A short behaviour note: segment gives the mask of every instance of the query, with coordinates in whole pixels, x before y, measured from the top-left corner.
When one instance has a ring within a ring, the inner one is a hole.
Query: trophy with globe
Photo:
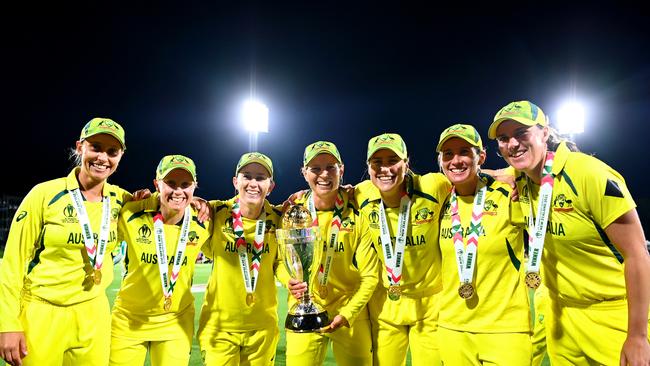
[[[286,267],[291,277],[307,284],[307,289],[300,300],[289,309],[285,323],[285,328],[290,331],[301,333],[316,332],[327,326],[329,322],[327,311],[313,301],[310,291],[312,276],[315,267],[314,258],[315,250],[320,249],[319,227],[312,225],[313,220],[309,211],[303,205],[292,205],[282,217],[282,229],[276,230],[279,249]]]

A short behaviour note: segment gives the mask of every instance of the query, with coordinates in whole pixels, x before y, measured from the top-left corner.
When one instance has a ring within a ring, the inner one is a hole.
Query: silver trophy
[[[319,305],[314,303],[309,289],[315,264],[313,260],[315,249],[320,248],[319,231],[318,227],[312,227],[312,220],[310,212],[303,205],[292,205],[282,217],[282,228],[275,231],[283,261],[291,277],[307,284],[307,289],[300,300],[289,309],[285,325],[286,330],[301,333],[319,331],[330,323],[327,312]]]

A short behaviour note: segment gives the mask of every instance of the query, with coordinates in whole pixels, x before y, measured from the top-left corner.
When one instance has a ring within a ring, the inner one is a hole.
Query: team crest
[[[265,233],[274,233],[277,227],[276,226],[272,220],[266,220],[265,225]]]
[[[573,211],[572,200],[567,198],[564,194],[558,194],[553,201],[553,211],[560,212],[566,212]]]
[[[484,209],[483,214],[489,215],[493,216],[497,214],[498,205],[492,200],[486,200],[484,204]]]
[[[451,213],[450,208],[451,206],[449,202],[445,202],[445,203],[443,206],[443,219],[448,219],[451,217]]]
[[[521,202],[525,204],[529,204],[529,189],[527,184],[523,186],[521,190],[521,194],[519,195],[519,199]]]
[[[191,245],[196,246],[199,238],[199,237],[195,230],[194,232],[193,230],[188,233],[188,241],[187,245]]]
[[[416,211],[415,218],[415,224],[421,224],[430,222],[433,220],[434,212],[428,208],[426,207]]]
[[[344,217],[342,221],[340,230],[349,232],[353,231],[355,224],[354,220],[353,222],[350,217]]]
[[[228,216],[224,222],[224,226],[222,228],[222,232],[226,234],[234,235],[233,225],[233,221],[232,216]]]
[[[72,205],[70,204],[69,204],[64,208],[62,213],[64,217],[62,221],[65,223],[78,223],[77,215],[76,211]]]
[[[151,229],[147,224],[143,224],[138,230],[138,237],[136,238],[136,242],[143,244],[148,244],[152,243],[150,238],[152,234],[152,230]]]
[[[111,211],[111,215],[113,220],[117,220],[117,219],[119,215],[120,209],[116,208],[112,208]]]

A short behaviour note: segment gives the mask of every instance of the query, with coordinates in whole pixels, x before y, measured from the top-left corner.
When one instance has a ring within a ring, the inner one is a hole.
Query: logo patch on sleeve
[[[605,192],[605,196],[607,196],[623,198],[624,196],[618,185],[615,181],[609,179],[608,178]]]

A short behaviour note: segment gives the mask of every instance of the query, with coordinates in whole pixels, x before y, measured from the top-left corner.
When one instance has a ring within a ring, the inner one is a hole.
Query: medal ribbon
[[[530,179],[527,180],[530,211],[528,222],[529,242],[529,259],[527,268],[527,272],[539,272],[549,214],[554,182],[552,172],[552,167],[554,159],[554,152],[547,152],[542,174],[538,206],[537,210],[538,214],[537,220],[534,219],[533,202],[530,191],[532,186]]]
[[[344,205],[344,200],[341,191],[339,190],[336,198],[334,211],[329,233],[329,237],[325,260],[325,265],[321,262],[319,266],[318,275],[320,285],[327,285],[334,253],[335,246],[338,241],[338,236],[342,220]],[[314,201],[313,194],[310,194],[308,200],[308,208],[313,218],[313,226],[319,227],[318,219]]]
[[[411,202],[410,198],[405,191],[400,200],[400,208],[398,222],[398,231],[396,237],[396,242],[394,251],[386,219],[386,215],[383,202],[380,202],[380,210],[379,214],[380,222],[380,230],[381,246],[385,260],[385,264],[389,277],[389,281],[391,286],[399,284],[401,277],[404,251],[408,226],[408,220],[410,216],[410,208]]]
[[[261,264],[261,255],[264,249],[264,239],[266,214],[263,210],[256,224],[255,234],[250,269],[248,263],[247,245],[245,239],[245,235],[242,216],[240,211],[239,196],[234,201],[231,214],[233,219],[233,229],[235,236],[235,242],[239,257],[240,265],[243,277],[245,289],[248,294],[252,294],[255,290]]]
[[[455,187],[452,187],[450,202],[453,242],[455,247],[457,266],[459,277],[461,283],[472,283],[476,261],[478,242],[482,227],[481,223],[487,187],[479,181],[474,198],[472,212],[472,217],[469,229],[467,235],[467,245],[465,246],[463,239],[463,230],[458,208],[458,202]]]
[[[164,297],[171,297],[180,272],[181,265],[183,260],[187,242],[191,218],[191,213],[188,205],[185,209],[179,237],[176,248],[176,253],[173,261],[173,265],[171,275],[168,275],[169,267],[167,262],[166,247],[166,242],[164,232],[164,219],[161,213],[156,214],[153,219],[154,223],[154,237],[156,245],[156,249],[158,258],[159,270]]]
[[[110,226],[110,197],[104,196],[103,198],[101,223],[97,247],[95,243],[92,230],[80,190],[77,188],[69,191],[72,202],[78,217],[79,223],[81,227],[84,243],[91,265],[96,270],[100,271],[103,264],[103,258],[106,250]]]

